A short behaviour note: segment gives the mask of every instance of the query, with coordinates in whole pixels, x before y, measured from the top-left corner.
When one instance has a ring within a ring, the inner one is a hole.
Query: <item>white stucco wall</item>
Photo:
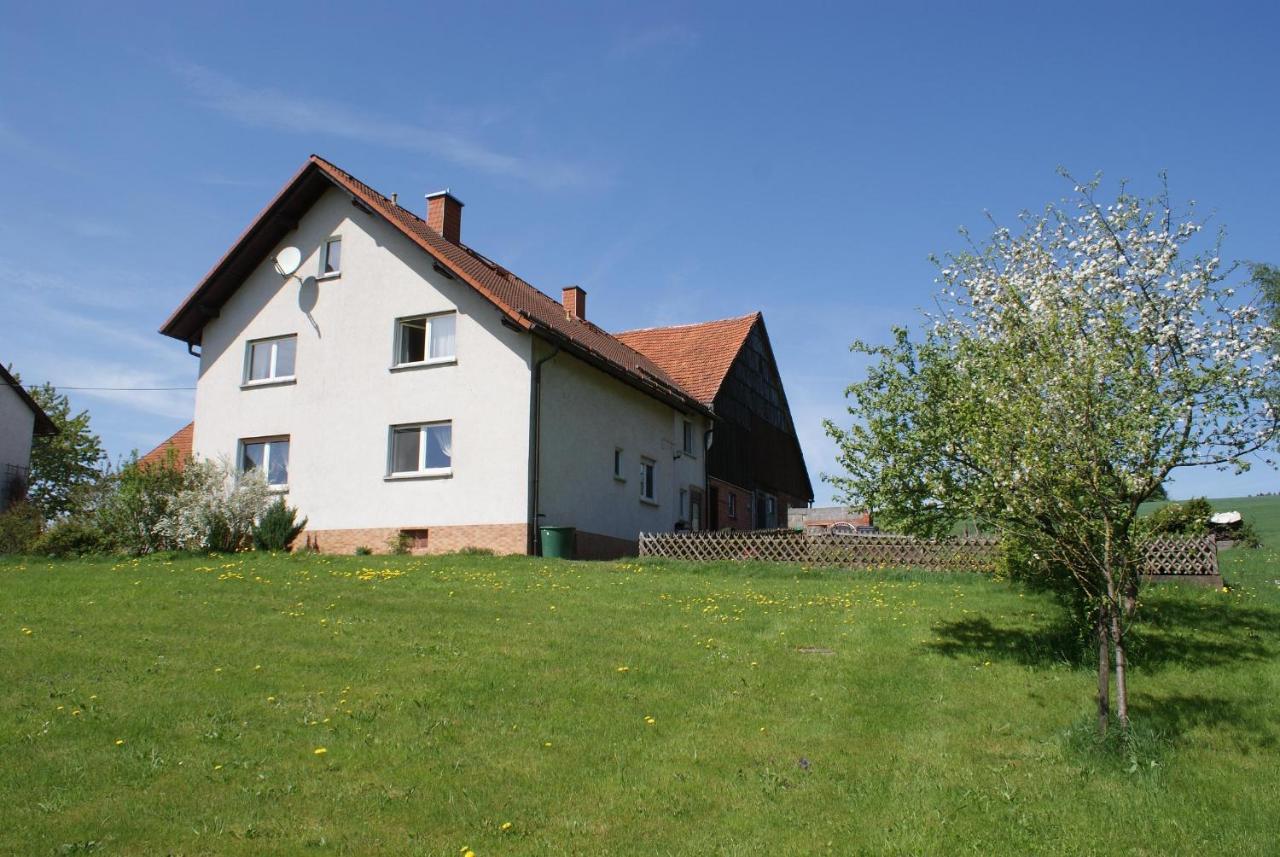
[[[704,488],[705,455],[701,447],[706,421],[701,415],[688,416],[563,352],[543,365],[541,408],[541,483],[539,499],[543,525],[575,526],[580,530],[634,541],[641,531],[670,531],[679,517],[679,489]],[[655,461],[655,504],[642,501],[640,495],[640,469],[642,456]],[[697,452],[692,456],[683,455],[682,421],[685,417],[695,422]],[[623,449],[622,480],[615,479],[613,471],[614,450]],[[552,348],[540,342],[537,351],[539,357],[549,354]]]
[[[342,276],[318,282],[318,296],[309,317],[303,311],[298,280],[280,277],[266,259],[204,329],[196,402],[194,452],[202,457],[235,456],[240,438],[290,435],[289,503],[299,508],[313,530],[526,522],[528,514],[529,353],[533,337],[502,326],[498,310],[467,286],[433,271],[431,259],[391,226],[351,205],[348,197],[335,190],[323,196],[281,244],[301,248],[304,258],[299,277],[317,274],[321,244],[331,235],[342,235]],[[452,476],[387,481],[388,429],[392,424],[453,420]],[[456,364],[392,371],[395,321],[399,317],[457,309]],[[248,340],[297,333],[296,384],[242,389]]]
[[[29,467],[35,415],[25,401],[12,388],[5,384],[0,384],[0,470],[6,465],[13,465],[22,468]]]

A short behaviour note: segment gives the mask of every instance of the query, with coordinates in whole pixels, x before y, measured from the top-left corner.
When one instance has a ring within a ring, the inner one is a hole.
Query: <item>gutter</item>
[[[539,495],[540,485],[540,398],[542,379],[542,365],[560,354],[561,348],[557,345],[552,353],[534,362],[531,373],[530,404],[529,525],[527,540],[528,553],[532,556],[540,555],[541,550],[539,522],[540,512]]]

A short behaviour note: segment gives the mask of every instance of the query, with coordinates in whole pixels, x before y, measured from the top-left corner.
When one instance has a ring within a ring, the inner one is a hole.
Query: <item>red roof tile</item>
[[[139,464],[144,466],[152,464],[166,462],[172,449],[175,458],[175,462],[180,468],[192,454],[193,445],[194,421],[184,426],[163,442],[139,459]]]
[[[656,362],[674,380],[705,404],[713,401],[733,362],[760,316],[758,312],[745,316],[700,323],[633,330],[615,334],[617,339]]]
[[[301,187],[315,169],[347,192],[357,201],[392,224],[443,267],[483,295],[517,325],[538,334],[652,395],[682,406],[703,410],[700,399],[684,389],[651,358],[639,353],[594,324],[568,315],[561,303],[465,245],[448,241],[423,220],[325,159],[313,154],[304,166],[164,325],[160,332],[194,342],[205,317],[238,286],[233,275],[241,250],[249,246],[262,225],[291,202],[291,191]],[[219,283],[225,274],[232,282]]]

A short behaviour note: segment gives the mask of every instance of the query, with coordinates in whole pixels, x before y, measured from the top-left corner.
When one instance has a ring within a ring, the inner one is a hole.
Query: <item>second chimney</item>
[[[577,285],[564,287],[562,291],[562,301],[565,311],[571,317],[585,321],[586,315],[586,291]]]
[[[461,213],[464,204],[446,189],[426,195],[428,207],[427,225],[439,233],[447,240],[453,243],[460,243]]]

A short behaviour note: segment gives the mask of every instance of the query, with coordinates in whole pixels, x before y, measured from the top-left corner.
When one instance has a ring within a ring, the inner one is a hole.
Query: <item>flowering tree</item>
[[[182,488],[171,500],[168,511],[160,520],[157,529],[173,547],[185,549],[205,549],[230,552],[249,545],[254,524],[266,510],[271,500],[270,489],[260,471],[239,474],[227,460],[192,459],[182,470]]]
[[[1253,454],[1273,448],[1280,414],[1265,394],[1269,376],[1280,370],[1276,331],[1227,284],[1235,269],[1223,267],[1216,251],[1194,252],[1202,222],[1174,214],[1166,191],[1153,200],[1138,199],[1122,188],[1112,204],[1095,203],[1099,181],[1074,186],[1074,199],[1022,217],[1016,230],[996,225],[990,240],[940,262],[942,291],[917,343],[900,327],[889,346],[855,343],[853,349],[876,358],[865,379],[846,390],[854,423],[847,430],[827,421],[826,431],[837,441],[845,474],[828,478],[849,501],[868,505],[885,526],[922,535],[939,535],[961,518],[974,518],[1026,552],[1034,569],[1072,592],[1098,644],[1098,729],[1107,730],[1113,663],[1117,719],[1128,728],[1125,633],[1135,617],[1143,554],[1136,525],[1139,508],[1177,468],[1205,465],[1245,471]]]

